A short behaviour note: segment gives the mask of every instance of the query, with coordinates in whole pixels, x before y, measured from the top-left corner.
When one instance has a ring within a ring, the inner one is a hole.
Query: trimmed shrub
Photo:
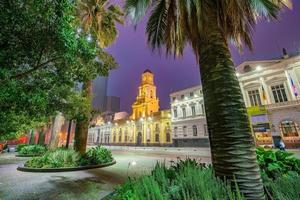
[[[18,144],[16,147],[16,151],[19,152],[20,152],[23,147],[28,146],[28,144]]]
[[[103,147],[98,146],[96,147],[95,147],[88,149],[88,151],[84,154],[80,160],[80,165],[84,166],[87,165],[94,165],[106,163],[114,161],[113,160],[113,159],[111,151]]]
[[[261,171],[263,177],[266,176],[271,179],[275,179],[283,174],[287,174],[287,173],[292,171],[297,173],[300,174],[300,159],[293,157],[293,153],[292,153],[285,151],[277,150],[279,151],[268,150],[264,150],[266,149],[260,147],[256,149],[257,154],[257,158]]]
[[[60,148],[53,151],[49,151],[42,156],[40,157],[33,158],[25,163],[24,167],[39,168],[58,168],[71,167],[75,167],[79,165],[80,155],[76,151],[72,150],[64,149]]]
[[[43,155],[47,150],[48,149],[44,146],[40,145],[26,145],[20,148],[22,149],[19,151],[18,151],[20,155]]]
[[[122,186],[117,189],[115,194],[110,198],[115,200],[119,199],[126,200],[137,200],[141,199],[150,200],[154,199],[159,200],[208,200],[219,199],[240,200],[244,199],[236,186],[234,191],[232,191],[230,184],[222,181],[214,176],[213,171],[210,166],[196,164],[196,160],[187,159],[187,161],[180,161],[168,168],[163,164],[156,164],[155,168],[152,170],[151,175],[144,175],[135,179],[130,179]]]
[[[24,164],[25,167],[38,168],[60,168],[73,167],[91,165],[101,164],[110,162],[113,160],[112,156],[111,151],[108,150],[102,147],[98,147],[90,149],[81,157],[79,153],[74,150],[62,148],[56,148],[58,149],[52,151],[48,151],[45,153],[40,157],[36,157],[29,160]]]

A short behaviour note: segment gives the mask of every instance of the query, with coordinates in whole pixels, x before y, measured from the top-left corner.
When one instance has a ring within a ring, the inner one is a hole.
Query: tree
[[[151,9],[149,18],[146,29],[150,46],[154,49],[159,49],[163,46],[166,50],[167,54],[172,52],[176,57],[182,55],[184,49],[187,44],[191,45],[193,49],[201,71],[201,77],[209,134],[213,167],[216,175],[231,180],[235,179],[240,189],[247,199],[264,199],[264,193],[258,165],[256,159],[254,142],[251,134],[246,110],[242,95],[237,78],[235,74],[234,66],[228,46],[228,40],[233,41],[240,49],[244,43],[251,48],[251,32],[257,21],[262,18],[276,18],[278,12],[281,6],[289,3],[288,0],[246,0],[242,1],[236,0],[192,0],[188,1],[180,0],[160,0],[156,1],[146,0],[126,0],[125,11],[130,18],[136,23]]]
[[[123,23],[122,18],[123,14],[118,6],[108,5],[108,0],[82,0],[78,2],[78,9],[77,7],[79,23],[86,33],[90,33],[90,40],[96,39],[97,47],[103,48],[113,43],[117,36],[116,22]],[[84,154],[86,150],[88,131],[89,124],[91,117],[91,113],[92,109],[90,105],[90,108],[86,112],[81,118],[77,119],[75,134],[75,150],[79,151],[82,154]],[[92,98],[92,81],[96,76],[94,75],[107,75],[108,71],[104,73],[102,72],[94,74],[91,73],[87,75],[83,81],[83,92],[85,98],[86,96],[91,106]],[[100,51],[97,58],[98,61],[105,64],[110,69],[114,68],[116,64],[113,58],[108,54],[103,51]]]
[[[95,45],[89,43],[86,39],[86,35],[83,34],[77,35],[74,2],[67,0],[43,0],[39,1],[33,0],[26,1],[18,0],[14,1],[2,0],[0,6],[0,73],[0,138],[10,138],[17,137],[26,131],[34,128],[43,126],[48,121],[49,117],[54,115],[58,111],[64,112],[65,107],[69,103],[65,100],[71,95],[75,93],[74,87],[77,81],[81,77],[86,64],[93,65],[100,65],[94,60],[97,53]]]

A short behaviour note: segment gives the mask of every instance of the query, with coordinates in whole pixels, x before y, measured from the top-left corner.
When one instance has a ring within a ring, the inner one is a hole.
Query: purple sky
[[[169,108],[169,93],[178,90],[199,84],[200,80],[199,70],[194,57],[193,53],[190,49],[186,49],[185,53],[183,58],[174,60],[173,57],[167,57],[162,53],[161,55],[156,52],[152,52],[147,46],[145,34],[145,20],[138,25],[136,31],[131,24],[127,22],[125,26],[118,26],[119,30],[119,36],[116,41],[108,50],[115,58],[119,64],[119,68],[110,72],[108,94],[121,97],[121,110],[131,112],[131,105],[134,101],[137,93],[138,86],[140,82],[140,77],[143,71],[148,68],[154,73],[156,86],[161,108]],[[288,10],[284,11],[281,15],[279,21],[266,22],[262,22],[257,25],[253,37],[254,50],[251,54],[246,48],[243,53],[239,54],[235,48],[231,48],[234,61],[237,65],[246,60],[253,60],[277,58],[281,56],[282,48],[287,48],[288,52],[295,52],[300,50],[300,1],[294,0],[294,7],[292,11]]]

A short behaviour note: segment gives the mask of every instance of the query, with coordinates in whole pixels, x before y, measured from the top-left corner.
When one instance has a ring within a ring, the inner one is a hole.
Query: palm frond
[[[164,43],[165,37],[164,39],[167,23],[167,12],[168,12],[166,0],[160,0],[162,1],[158,1],[156,5],[153,9],[150,16],[147,24],[146,31],[148,35],[148,42],[152,48],[153,49],[158,48],[162,47],[160,46]]]
[[[133,23],[136,24],[145,16],[147,11],[152,4],[152,0],[126,0],[125,5],[125,9],[124,9],[127,16],[129,16]]]

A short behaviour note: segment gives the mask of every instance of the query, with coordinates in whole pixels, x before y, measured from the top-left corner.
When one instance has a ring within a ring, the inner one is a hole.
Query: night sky
[[[147,45],[145,33],[145,21],[141,22],[136,29],[127,21],[124,26],[118,26],[119,30],[119,36],[116,41],[108,50],[115,58],[119,65],[118,69],[112,70],[109,77],[108,94],[121,97],[121,110],[131,112],[131,105],[134,101],[137,93],[138,86],[140,82],[140,77],[143,71],[148,68],[154,73],[158,96],[160,100],[160,108],[169,108],[169,93],[178,90],[200,84],[200,79],[199,70],[193,53],[190,49],[186,49],[183,58],[174,60],[172,56],[166,57],[163,51],[161,54],[152,51]],[[256,27],[253,37],[254,50],[251,54],[246,48],[241,54],[233,47],[231,47],[232,56],[235,63],[237,65],[246,60],[254,60],[278,58],[281,56],[282,48],[285,47],[289,53],[295,53],[300,51],[300,0],[293,0],[294,6],[293,10],[286,10],[281,13],[279,21],[265,22],[260,22]]]

